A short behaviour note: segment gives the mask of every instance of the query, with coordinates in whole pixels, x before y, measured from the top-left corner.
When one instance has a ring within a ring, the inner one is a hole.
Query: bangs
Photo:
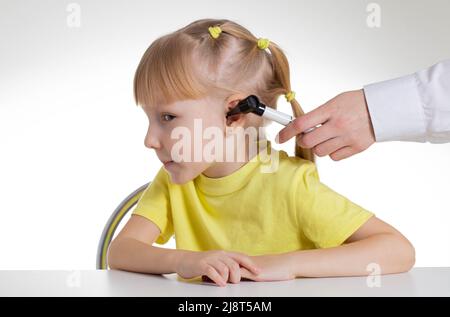
[[[163,105],[170,104],[177,101],[191,99],[198,99],[206,96],[209,86],[207,82],[202,81],[203,76],[199,76],[195,69],[195,64],[193,54],[195,47],[195,43],[186,36],[181,33],[176,32],[157,39],[147,50],[144,54],[137,68],[134,79],[134,97],[137,105],[152,107],[163,104]]]

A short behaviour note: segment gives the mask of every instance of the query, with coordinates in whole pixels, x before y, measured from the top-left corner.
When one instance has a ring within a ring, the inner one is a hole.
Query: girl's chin
[[[183,184],[188,182],[194,179],[210,166],[209,164],[201,163],[189,163],[183,162],[179,163],[175,162],[172,162],[164,164],[164,168],[170,176],[171,182],[175,184]]]
[[[170,181],[174,184],[179,184],[181,185],[190,181],[196,178],[191,175],[185,175],[178,170],[176,172],[175,170],[166,168],[166,170],[168,173],[170,177]]]

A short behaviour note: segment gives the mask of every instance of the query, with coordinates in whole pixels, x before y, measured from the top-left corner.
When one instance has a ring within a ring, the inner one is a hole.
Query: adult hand
[[[363,90],[345,92],[335,97],[316,109],[302,116],[297,118],[286,127],[280,131],[277,137],[280,144],[295,136],[297,144],[304,148],[312,148],[314,153],[320,157],[328,155],[334,160],[338,161],[349,157],[365,150],[375,142],[375,138],[373,128]],[[307,132],[310,128],[318,127],[311,131]]]

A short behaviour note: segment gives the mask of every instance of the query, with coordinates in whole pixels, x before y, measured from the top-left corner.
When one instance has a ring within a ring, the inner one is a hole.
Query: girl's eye
[[[168,114],[163,114],[161,117],[163,121],[170,121],[174,119],[175,117],[175,116]]]

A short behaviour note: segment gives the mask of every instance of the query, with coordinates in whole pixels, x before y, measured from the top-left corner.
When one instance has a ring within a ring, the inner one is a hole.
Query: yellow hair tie
[[[210,35],[215,39],[217,39],[220,35],[220,34],[222,31],[220,27],[218,26],[212,26],[208,28]]]
[[[285,94],[285,95],[287,102],[291,102],[294,98],[295,100],[295,92],[293,91],[288,92],[290,93]]]
[[[263,38],[259,38],[257,44],[258,48],[263,50],[268,48],[270,43],[269,39]]]

